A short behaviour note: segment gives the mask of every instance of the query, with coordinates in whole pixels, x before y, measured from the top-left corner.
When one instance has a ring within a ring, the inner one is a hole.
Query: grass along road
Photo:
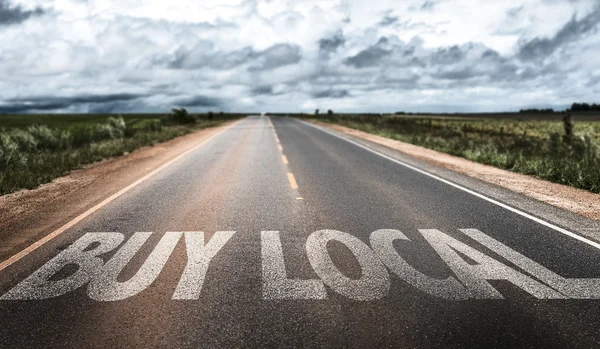
[[[567,130],[568,126],[559,121],[525,121],[502,119],[418,118],[412,117],[364,115],[335,115],[303,116],[305,118],[336,124],[458,156],[481,163],[533,176],[538,178],[587,190],[596,193],[600,192],[600,122],[573,122],[571,130]]]
[[[106,115],[34,115],[4,116],[0,117],[0,196],[22,189],[31,189],[48,182],[84,165],[123,154],[144,146],[152,145],[205,128],[216,126],[241,116],[232,114],[204,115],[189,115],[187,119],[176,119],[173,114],[162,117],[156,114],[124,115],[113,117]]]

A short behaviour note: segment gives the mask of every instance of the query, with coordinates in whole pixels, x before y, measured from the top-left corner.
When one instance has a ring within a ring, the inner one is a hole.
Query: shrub
[[[108,122],[108,123],[113,130],[113,133],[114,137],[112,138],[121,138],[125,136],[126,126],[126,124],[122,116],[118,116],[117,118],[109,117]]]
[[[569,143],[573,136],[573,125],[570,113],[568,113],[564,116],[563,121],[563,125],[565,133],[564,140]]]
[[[66,149],[71,147],[73,143],[73,138],[70,132],[66,130],[61,130],[57,137],[58,145],[60,149]]]
[[[19,150],[19,146],[8,134],[4,132],[0,134],[0,170],[5,170],[9,167],[21,164],[25,164],[27,160],[27,155]]]
[[[162,130],[162,124],[161,120],[152,120],[151,122],[147,123],[145,127],[147,131],[156,132],[158,132]]]
[[[162,125],[166,125],[174,123],[173,116],[172,114],[164,114],[160,119],[160,121]]]
[[[99,125],[95,125],[94,130],[93,137],[92,141],[97,141],[105,139],[113,139],[113,128],[108,124],[97,124]]]
[[[37,147],[40,149],[59,149],[59,143],[54,133],[51,129],[44,125],[33,125],[28,128],[27,131],[37,142]]]
[[[123,118],[119,116],[118,118],[109,117],[107,124],[99,124],[94,126],[91,137],[90,142],[103,140],[124,138],[127,127]]]
[[[18,145],[18,147],[21,151],[30,152],[36,150],[38,146],[38,142],[34,136],[30,133],[25,130],[19,130],[15,130],[10,133],[10,136],[14,142]]]

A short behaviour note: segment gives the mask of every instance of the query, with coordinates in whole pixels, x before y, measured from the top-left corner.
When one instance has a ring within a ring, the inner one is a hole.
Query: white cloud
[[[600,64],[596,58],[600,52],[598,24],[600,9],[594,0],[506,0],[484,1],[464,0],[278,1],[274,0],[214,1],[172,0],[168,1],[106,0],[0,0],[1,8],[18,9],[17,20],[0,26],[0,99],[0,111],[11,111],[11,106],[41,96],[49,98],[125,93],[140,96],[138,100],[109,104],[115,108],[167,109],[175,102],[193,101],[197,104],[190,109],[267,110],[328,109],[366,111],[427,110],[499,110],[529,106],[564,106],[577,99],[591,101],[598,92]],[[89,110],[100,106],[84,100],[69,110]]]

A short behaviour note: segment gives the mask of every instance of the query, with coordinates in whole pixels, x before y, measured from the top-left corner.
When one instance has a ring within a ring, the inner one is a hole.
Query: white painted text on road
[[[505,297],[490,281],[500,280],[538,299],[600,299],[600,279],[565,278],[476,229],[460,229],[461,238],[433,229],[418,229],[426,244],[413,242],[401,231],[390,229],[377,230],[370,235],[368,243],[348,233],[327,229],[317,231],[308,236],[304,249],[313,276],[302,278],[290,278],[287,271],[294,262],[285,258],[282,246],[283,235],[278,231],[263,231],[260,236],[262,283],[262,296],[264,300],[325,300],[335,293],[356,301],[370,301],[390,297],[402,297],[399,287],[411,287],[430,296],[448,300],[489,299],[501,299]],[[127,241],[122,233],[87,233],[3,295],[0,300],[37,300],[58,297],[84,287],[90,298],[99,301],[116,301],[130,298],[142,292],[155,282],[177,247],[185,245],[187,261],[171,299],[192,300],[200,299],[211,262],[219,253],[244,253],[244,247],[235,246],[234,231],[217,231],[206,243],[203,232],[166,232],[145,259],[140,261],[139,252],[148,242],[153,233],[145,232],[134,233]],[[442,266],[446,271],[446,277],[432,276],[421,270],[397,248],[397,242],[416,251],[428,251],[430,257],[424,262]],[[350,277],[344,265],[335,262],[336,254],[331,245],[344,246],[353,258],[349,263],[360,269],[359,277]],[[119,279],[125,268],[132,263],[140,265],[134,275],[123,281]],[[391,274],[400,279],[403,284],[393,285]],[[105,262],[105,256],[112,253],[112,257]]]

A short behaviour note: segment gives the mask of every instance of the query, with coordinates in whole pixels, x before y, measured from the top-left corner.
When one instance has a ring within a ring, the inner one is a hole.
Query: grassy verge
[[[197,130],[218,125],[241,116],[232,114],[186,115],[183,119],[174,113],[164,116],[155,114],[145,115],[128,115],[113,117],[106,115],[36,115],[0,116],[0,195],[11,193],[24,188],[31,189],[48,182],[86,164],[124,154],[141,147],[166,141]]]
[[[600,122],[542,121],[523,121],[506,119],[502,120],[487,119],[435,118],[365,115],[335,115],[305,116],[300,117],[332,123],[417,145],[482,163],[537,177],[546,180],[600,193]]]

